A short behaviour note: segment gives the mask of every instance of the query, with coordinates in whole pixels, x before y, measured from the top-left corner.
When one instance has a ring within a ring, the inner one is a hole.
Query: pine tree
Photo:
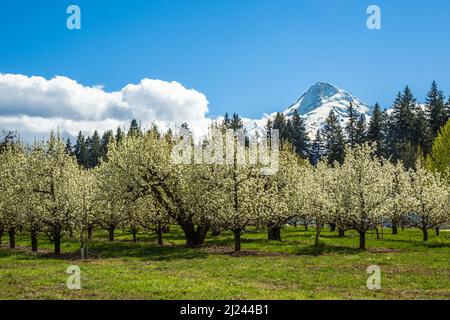
[[[118,126],[116,133],[115,140],[117,144],[120,144],[123,140],[125,137],[124,131],[119,127]]]
[[[238,130],[243,128],[243,122],[239,115],[236,113],[234,113],[230,122],[230,126],[229,129]]]
[[[299,114],[297,110],[294,110],[292,117],[292,134],[291,132],[292,140],[292,144],[294,147],[297,154],[303,157],[307,158],[309,154],[310,150],[310,140],[306,128],[303,118]]]
[[[319,163],[324,153],[324,150],[322,137],[320,133],[320,130],[317,130],[316,135],[311,147],[310,158],[310,163],[315,166]]]
[[[229,129],[231,125],[231,121],[229,117],[228,113],[225,113],[224,118],[221,125],[223,129]]]
[[[325,121],[321,134],[324,140],[324,145],[325,153],[327,157],[329,166],[335,163],[333,162],[343,163],[345,156],[345,140],[342,128],[338,119],[336,115],[332,109],[329,115]]]
[[[438,89],[437,83],[433,80],[431,88],[427,95],[426,102],[427,118],[430,130],[434,138],[438,133],[441,127],[445,125],[446,120],[447,116],[445,108],[445,99],[444,95],[442,91]]]
[[[78,163],[79,164],[84,167],[87,168],[89,167],[89,156],[85,138],[82,133],[81,130],[77,136],[77,140],[74,149],[74,153]]]
[[[142,132],[140,127],[136,119],[133,119],[131,122],[130,127],[128,132],[128,136],[134,136],[134,137],[142,135]]]
[[[88,138],[89,144],[88,142],[89,163],[89,168],[93,168],[97,166],[99,163],[102,156],[101,152],[102,148],[101,144],[100,137],[97,131],[94,131],[93,136]]]
[[[114,134],[112,130],[108,130],[103,133],[101,141],[101,150],[100,154],[101,156],[100,158],[104,160],[107,158],[108,150],[110,149],[108,149],[109,144],[114,142],[115,140]]]
[[[422,109],[418,109],[415,115],[415,121],[413,133],[413,138],[412,143],[416,146],[421,148],[423,155],[430,154],[433,140],[433,135],[428,122],[426,113]]]
[[[348,122],[345,128],[345,130],[347,134],[347,140],[349,144],[352,149],[357,145],[356,138],[356,133],[357,127],[356,129],[358,118],[358,114],[355,108],[352,103],[350,103],[347,109]]]
[[[367,140],[367,133],[366,118],[364,114],[360,114],[358,121],[356,125],[355,136],[355,143],[360,146],[364,144]]]
[[[416,100],[408,86],[406,86],[403,92],[398,94],[394,102],[391,119],[392,131],[392,136],[389,137],[392,141],[394,149],[390,155],[392,156],[393,160],[397,160],[401,158],[407,144],[413,143],[416,137],[416,119],[417,105]],[[407,147],[411,149],[411,146]]]
[[[73,155],[72,145],[70,139],[71,138],[67,138],[65,149],[66,153],[69,155]]]
[[[374,107],[373,113],[371,118],[369,122],[367,133],[367,140],[375,145],[376,149],[376,154],[379,158],[382,154],[382,148],[384,136],[383,133],[383,114],[380,106],[377,102]]]

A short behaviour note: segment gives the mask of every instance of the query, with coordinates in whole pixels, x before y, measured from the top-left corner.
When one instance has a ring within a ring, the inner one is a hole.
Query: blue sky
[[[379,100],[385,108],[391,104],[397,92],[409,83],[418,98],[422,101],[432,80],[436,80],[448,96],[450,92],[450,2],[446,0],[413,1],[399,0],[392,1],[336,0],[125,0],[42,0],[38,1],[17,0],[1,2],[0,7],[0,73],[7,73],[42,76],[49,79],[56,75],[66,76],[86,86],[103,85],[107,91],[119,90],[130,83],[137,83],[144,78],[177,81],[187,88],[193,88],[206,95],[209,102],[209,117],[235,111],[247,117],[258,118],[264,113],[282,110],[299,97],[309,86],[318,81],[327,81],[351,92],[369,106]],[[66,28],[66,7],[71,4],[79,5],[82,12],[82,30],[72,32]],[[371,4],[380,5],[382,12],[382,30],[371,31],[366,28],[366,8]]]

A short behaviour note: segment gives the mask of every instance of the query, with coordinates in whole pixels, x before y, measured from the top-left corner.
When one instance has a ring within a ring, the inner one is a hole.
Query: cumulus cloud
[[[63,133],[74,136],[80,131],[89,133],[95,130],[103,131],[125,126],[134,118],[139,120],[144,128],[149,128],[153,122],[163,129],[187,122],[196,135],[206,134],[209,121],[207,117],[208,109],[208,101],[205,95],[193,89],[187,89],[181,83],[149,79],[143,79],[139,84],[129,84],[119,91],[107,92],[101,86],[87,87],[67,77],[57,76],[49,80],[42,77],[20,75],[16,74],[0,74],[0,129],[6,129],[18,131],[28,139],[34,136],[39,138],[46,135],[53,129],[58,129]]]

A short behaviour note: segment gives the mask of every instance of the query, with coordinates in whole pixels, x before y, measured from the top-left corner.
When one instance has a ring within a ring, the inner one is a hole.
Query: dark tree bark
[[[307,231],[308,231],[308,222],[305,222],[304,225],[304,230]]]
[[[0,248],[2,244],[3,233],[4,235],[4,229],[0,228]]]
[[[235,249],[234,247],[236,253],[237,252],[241,251],[241,230],[239,229],[235,230],[233,230],[234,235]]]
[[[114,235],[115,225],[111,224],[110,224],[108,229],[109,237],[109,241],[112,242],[114,241]]]
[[[209,225],[206,223],[200,224],[196,227],[191,219],[185,220],[181,220],[177,221],[182,228],[185,235],[186,241],[186,246],[190,248],[194,248],[203,245],[207,234],[209,230]]]
[[[320,244],[320,235],[322,227],[322,224],[320,223],[316,223],[315,241],[315,245],[317,248]]]
[[[61,226],[58,224],[57,223],[54,227],[53,238],[54,236],[54,252],[56,255],[60,255],[61,253],[61,240],[62,236],[61,231]]]
[[[392,226],[392,234],[394,235],[398,235],[398,228],[397,224],[394,223]]]
[[[88,238],[88,240],[91,240],[92,239],[93,227],[90,223],[87,228]]]
[[[366,232],[364,231],[359,231],[359,247],[361,250],[365,250],[366,248]]]
[[[11,228],[8,230],[9,238],[9,243],[10,249],[15,249],[16,245],[16,232],[15,228]]]
[[[376,236],[378,240],[380,239],[379,230],[379,228],[375,228],[376,232]]]
[[[132,232],[133,242],[136,243],[137,241],[137,230],[136,228],[132,228]]]
[[[338,237],[340,238],[344,238],[345,236],[345,229],[343,228],[338,228]]]
[[[440,228],[438,227],[435,228],[436,234],[438,236],[440,236]]]
[[[38,233],[36,231],[32,230],[30,233],[31,241],[32,250],[33,252],[37,252],[38,250]]]
[[[336,230],[336,224],[332,223],[330,225],[330,232],[335,232]]]
[[[281,241],[281,226],[269,226],[268,229],[268,240],[275,241]]]
[[[212,236],[215,237],[220,236],[221,232],[220,228],[212,228]]]
[[[163,245],[163,231],[160,227],[157,231],[157,237],[158,245],[161,246]]]
[[[427,242],[428,240],[428,229],[426,228],[422,228],[423,234],[423,241]]]

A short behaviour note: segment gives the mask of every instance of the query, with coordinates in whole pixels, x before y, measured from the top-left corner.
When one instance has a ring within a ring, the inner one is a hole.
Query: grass
[[[450,299],[450,232],[442,231],[440,237],[430,233],[429,243],[423,243],[421,231],[410,229],[401,231],[395,236],[385,229],[383,239],[376,239],[375,235],[367,234],[367,251],[358,250],[358,235],[349,231],[346,238],[338,238],[336,233],[322,232],[321,245],[317,248],[313,246],[313,232],[291,227],[283,230],[281,243],[266,240],[266,233],[251,230],[243,235],[242,253],[236,254],[232,253],[233,239],[231,233],[225,232],[218,237],[208,237],[206,245],[198,249],[183,248],[184,238],[179,228],[172,226],[170,234],[164,235],[165,244],[162,248],[156,244],[156,238],[143,234],[138,234],[138,243],[132,243],[130,234],[120,231],[116,233],[117,241],[109,243],[105,232],[98,231],[90,244],[92,256],[87,262],[78,258],[78,242],[74,239],[65,239],[62,247],[63,255],[56,258],[52,253],[52,244],[44,237],[40,238],[40,251],[34,254],[30,252],[29,239],[22,235],[17,238],[18,250],[6,249],[6,237],[0,250],[0,299]],[[366,270],[369,265],[378,265],[382,271],[381,290],[376,291],[368,290],[366,284],[368,276]],[[67,268],[71,265],[78,265],[81,269],[82,290],[70,290],[66,288]]]

